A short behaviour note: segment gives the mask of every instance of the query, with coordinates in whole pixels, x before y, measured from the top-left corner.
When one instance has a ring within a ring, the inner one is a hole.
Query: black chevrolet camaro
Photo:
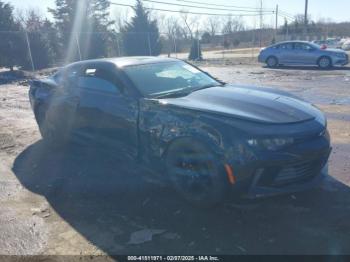
[[[177,59],[150,57],[127,57],[123,58],[88,60],[71,64],[61,69],[51,77],[31,81],[29,95],[30,101],[43,138],[49,145],[56,146],[72,141],[115,149],[113,152],[126,154],[135,158],[135,163],[140,162],[156,170],[159,177],[171,183],[179,194],[192,203],[202,206],[210,206],[223,200],[226,194],[231,191],[240,193],[251,198],[304,190],[318,184],[327,173],[327,162],[331,149],[325,116],[314,106],[287,93],[267,88],[238,86],[224,83],[188,63]]]

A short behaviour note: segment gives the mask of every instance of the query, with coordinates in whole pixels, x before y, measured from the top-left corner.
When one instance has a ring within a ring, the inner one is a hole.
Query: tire
[[[278,66],[278,59],[276,58],[277,57],[272,56],[268,57],[266,61],[266,65],[270,68],[274,68]]]
[[[203,144],[192,139],[182,139],[173,143],[168,150],[166,156],[166,170],[168,178],[173,187],[179,195],[183,197],[186,201],[198,207],[207,208],[212,207],[220,203],[225,197],[227,193],[229,185],[223,170],[220,166],[220,162],[210,150]]]
[[[35,115],[41,135],[45,144],[56,149],[61,148],[67,143],[67,135],[65,131],[60,129],[60,130],[46,119],[46,108],[43,106],[39,106],[35,111]]]
[[[321,57],[318,61],[318,67],[321,69],[328,69],[332,67],[332,62],[330,58],[328,57]]]

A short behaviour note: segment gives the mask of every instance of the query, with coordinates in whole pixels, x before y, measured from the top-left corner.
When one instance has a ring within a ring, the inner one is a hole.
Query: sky
[[[323,18],[330,19],[337,22],[350,21],[350,0],[309,0],[309,13],[312,19],[317,21],[318,19]],[[279,4],[279,9],[292,15],[304,13],[305,0],[263,0],[263,8],[268,8],[275,9],[276,5]],[[47,11],[47,7],[54,7],[54,0],[6,0],[9,2],[17,9],[23,9],[34,8],[51,18],[51,16]],[[260,6],[260,0],[194,0],[192,1],[212,4],[233,5],[238,6],[251,7],[255,8]],[[175,10],[179,10],[185,7],[172,6],[158,3],[143,2],[146,7]],[[158,0],[158,1],[178,4],[193,5],[215,8],[215,6],[207,5],[200,5],[192,3],[184,2],[180,0]],[[210,10],[190,8],[186,7],[186,10],[193,12],[201,12],[227,14],[227,11]],[[117,9],[124,13],[133,14],[129,7],[111,6],[111,14],[115,14]],[[256,17],[244,17],[244,21],[251,27],[255,27],[259,19]],[[266,15],[264,18],[264,24],[273,26],[275,19],[274,15]],[[111,0],[111,2],[133,5],[136,0]],[[177,14],[173,13],[157,11],[157,13],[167,16],[176,16]],[[284,18],[280,16],[279,21],[280,26],[283,22]],[[205,22],[207,16],[200,16],[200,19]],[[238,11],[237,14],[241,14]]]

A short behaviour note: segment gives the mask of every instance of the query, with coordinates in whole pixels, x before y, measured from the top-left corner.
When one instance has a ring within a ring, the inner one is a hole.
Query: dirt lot
[[[296,68],[268,69],[243,60],[235,64],[210,66],[204,62],[201,67],[227,82],[271,86],[289,91],[310,101],[326,112],[334,150],[330,162],[330,177],[326,179],[321,187],[313,191],[255,201],[229,199],[227,203],[214,211],[198,210],[184,203],[167,187],[141,180],[138,174],[148,172],[131,161],[99,150],[71,146],[61,151],[53,151],[43,146],[27,97],[28,87],[17,81],[0,85],[0,254],[73,254],[77,255],[96,254],[270,254],[350,254],[350,111],[350,68],[322,71],[311,68]]]

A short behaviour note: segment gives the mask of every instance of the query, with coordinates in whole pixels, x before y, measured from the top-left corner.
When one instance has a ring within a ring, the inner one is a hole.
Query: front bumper
[[[263,152],[255,154],[255,159],[247,163],[236,168],[237,184],[233,186],[234,191],[237,191],[247,198],[258,198],[307,190],[320,184],[324,177],[328,175],[328,160],[331,150],[328,137],[320,137],[310,141],[306,141],[295,146],[283,152]]]
[[[304,172],[304,174],[295,172],[293,177],[283,182],[282,183],[280,179],[280,184],[274,183],[276,176],[278,179],[279,174],[283,172],[277,173],[273,179],[271,179],[271,183],[265,181],[266,177],[261,176],[261,173],[256,173],[252,182],[247,192],[246,197],[249,198],[258,198],[297,192],[304,191],[317,187],[328,174],[328,165],[325,160],[321,165],[320,163],[316,170],[312,170],[308,172]],[[321,167],[321,170],[317,169]]]
[[[345,65],[349,64],[349,59],[348,55],[344,58],[336,58],[334,62],[333,61],[334,65],[346,66]]]
[[[266,59],[265,56],[264,56],[260,54],[258,56],[258,62],[261,63],[265,63]]]

